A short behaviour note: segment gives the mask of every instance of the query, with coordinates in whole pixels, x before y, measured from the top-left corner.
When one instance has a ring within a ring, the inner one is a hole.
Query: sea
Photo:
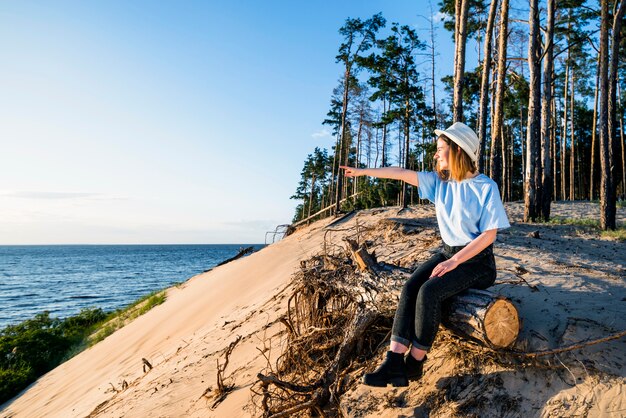
[[[255,250],[263,248],[263,244],[222,244],[216,245],[56,245],[34,246],[0,246],[0,329],[33,317],[37,314],[47,310],[52,317],[65,318],[76,314],[85,308],[99,308],[110,311],[125,307],[138,299],[151,293],[182,282],[217,265],[221,262],[238,254],[240,249],[253,246]]]

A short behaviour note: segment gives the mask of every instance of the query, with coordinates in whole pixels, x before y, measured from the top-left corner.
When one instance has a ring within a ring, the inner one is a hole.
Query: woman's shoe
[[[413,357],[409,352],[405,358],[404,357],[405,367],[406,373],[408,380],[414,381],[420,379],[423,373],[423,365],[427,358],[426,355],[422,360],[418,360]]]
[[[404,359],[404,355],[401,353],[395,353],[389,350],[386,354],[385,360],[371,373],[367,373],[364,375],[362,380],[364,384],[370,386],[385,387],[389,384],[395,387],[403,387],[408,386],[408,381]]]

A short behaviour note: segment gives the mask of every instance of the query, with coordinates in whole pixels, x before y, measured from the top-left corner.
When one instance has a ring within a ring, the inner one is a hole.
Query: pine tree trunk
[[[489,89],[495,94],[491,94],[490,118],[491,122],[491,130],[493,133],[493,122],[495,119],[495,105],[496,97],[494,84],[495,86],[497,82],[497,66],[492,69],[492,81]],[[491,163],[485,165],[485,170],[488,170],[488,176],[493,179],[493,175],[491,171]],[[491,155],[491,145],[490,147],[489,155]],[[491,141],[489,139],[489,144]]]
[[[345,153],[346,157],[349,153],[349,145],[347,144],[346,125],[346,117],[348,105],[349,89],[349,84],[351,68],[347,64],[344,75],[344,86],[341,121],[340,138],[341,138],[340,143],[339,162],[347,166],[347,157],[343,158]],[[337,215],[340,211],[340,204],[343,194],[343,174],[341,170],[338,171],[337,192],[335,211]]]
[[[497,184],[499,189],[502,190],[502,164],[501,145],[503,116],[503,102],[505,89],[506,77],[507,44],[508,36],[508,22],[509,0],[502,0],[501,8],[499,32],[498,47],[498,60],[496,80],[496,90],[491,131],[490,160],[490,176]]]
[[[557,126],[558,126],[556,106],[555,88],[553,83],[552,98],[551,103],[552,115],[555,115],[555,118],[553,122],[551,131],[552,153],[552,163],[553,173],[552,177],[553,181],[553,192],[552,196],[555,203],[558,198],[557,187],[558,179],[557,175],[558,159],[558,155],[557,151],[558,147],[557,140]]]
[[[316,179],[316,175],[314,173],[312,176],[311,185],[311,189],[309,201],[308,211],[307,218],[310,217],[312,207],[313,203],[314,189]]]
[[[538,0],[531,0],[529,21],[530,27],[528,57],[528,63],[530,72],[528,118],[527,139],[527,156],[525,192],[524,222],[535,222],[540,214],[541,184],[542,175],[541,156],[539,152],[541,115],[541,55]]]
[[[425,150],[425,146],[424,148],[425,142],[424,130],[422,127],[421,132],[421,143],[422,147],[421,164],[421,171],[425,171],[425,159],[426,155]]]
[[[509,165],[509,169],[508,182],[509,182],[508,189],[509,192],[507,198],[508,201],[513,201],[513,190],[512,186],[513,184],[514,162],[514,151],[515,151],[513,135],[513,131],[512,127],[508,130],[509,151],[510,161]]]
[[[410,131],[410,113],[409,102],[407,99],[405,102],[405,141],[404,146],[405,150],[404,161],[404,165],[405,169],[409,169],[409,163]],[[403,198],[402,207],[403,209],[408,207],[409,202],[407,190],[407,183],[403,181],[403,190],[402,188]],[[408,83],[408,79],[406,82]]]
[[[398,165],[400,166],[404,166],[404,156],[403,135],[403,124],[399,122],[398,125],[397,139],[398,141],[398,149],[399,153],[398,158]]]
[[[434,126],[438,127],[436,104],[436,94],[435,71],[435,32],[433,22],[433,17],[434,15],[431,4],[431,9],[430,28],[431,52],[431,64],[432,100],[432,106],[434,114]]]
[[[481,80],[481,87],[478,124],[479,148],[479,154],[478,168],[481,173],[484,169],[484,150],[486,142],[487,112],[490,82],[490,78],[492,55],[491,49],[494,25],[498,2],[498,0],[493,0],[490,6],[487,25],[485,33],[484,56]]]
[[[520,141],[521,163],[522,181],[522,185],[525,181],[525,169],[526,165],[525,152],[525,142],[523,138],[525,138],[524,130],[523,111],[523,110],[520,105],[520,131],[522,140]],[[522,188],[522,193],[523,191],[523,186]]]
[[[363,112],[361,109],[359,117],[359,125],[357,133],[357,141],[356,158],[355,167],[359,168],[360,164],[361,140],[362,136],[363,120]],[[359,177],[353,177],[353,188],[352,195],[356,194],[358,189],[358,183]]]
[[[336,185],[335,179],[336,175],[338,178],[338,163],[337,165],[338,159],[338,154],[340,146],[340,136],[341,135],[337,134],[336,142],[335,146],[335,150],[333,154],[333,160],[332,173],[331,180],[328,186],[329,205],[332,205],[334,201],[334,197],[336,196],[336,191],[332,188]]]
[[[376,129],[375,139],[376,147],[376,155],[373,167],[375,168],[378,167],[378,162],[380,150],[379,137],[379,132],[380,128],[378,126]]]
[[[381,167],[386,167],[387,165],[387,159],[386,152],[387,144],[386,146],[387,136],[387,126],[384,122],[383,124],[382,141],[382,154]],[[382,117],[384,120],[384,117],[387,111],[386,106],[386,97],[383,97],[383,113]]]
[[[575,101],[575,75],[573,67],[571,72],[570,111],[570,156],[569,179],[569,187],[570,193],[569,198],[570,202],[575,200],[575,131],[575,123],[574,119]]]
[[[598,113],[599,71],[596,71],[596,82],[594,94],[594,107],[592,129],[591,161],[590,162],[590,188],[589,199],[590,201],[594,200],[594,186],[595,162],[596,158],[595,154],[596,146],[597,121]],[[600,54],[598,54],[598,69],[599,65]]]
[[[462,96],[464,84],[465,53],[467,34],[467,18],[469,7],[469,0],[456,0],[456,7],[457,15],[455,16],[456,27],[455,64],[454,85],[453,114],[454,122],[463,122],[463,107]]]
[[[502,161],[502,173],[501,182],[502,186],[501,193],[502,198],[504,201],[506,196],[508,192],[508,181],[507,183],[508,166],[507,162],[508,156],[506,142],[506,136],[505,132],[507,127],[503,124],[501,131],[501,138],[500,138]]]
[[[563,201],[566,200],[566,180],[565,176],[566,152],[566,145],[568,133],[567,125],[568,119],[568,107],[569,77],[569,49],[568,51],[568,57],[566,61],[565,76],[564,90],[563,113],[563,128],[561,138],[561,187],[561,198]]]
[[[600,150],[601,176],[600,181],[600,220],[601,228],[605,230],[615,228],[615,219],[614,212],[611,214],[611,200],[613,200],[611,194],[612,187],[611,180],[611,162],[609,129],[609,42],[608,44],[610,22],[609,21],[608,0],[601,0],[600,46],[600,66],[599,64],[600,92],[599,130]]]
[[[626,0],[621,0],[616,8],[612,25],[611,46],[610,56],[608,64],[608,93],[607,97],[608,101],[607,107],[608,111],[607,125],[608,135],[609,190],[606,196],[604,210],[605,217],[601,216],[601,227],[604,229],[616,229],[616,188],[618,181],[619,173],[619,169],[617,168],[618,142],[616,126],[617,106],[616,96],[617,92],[618,67],[619,57],[619,49],[621,38],[621,29],[626,11]]]
[[[544,221],[548,221],[550,217],[550,207],[552,199],[552,195],[553,181],[551,163],[551,137],[553,120],[551,111],[553,83],[553,75],[554,71],[553,60],[554,17],[556,0],[547,0],[547,17],[545,37],[545,44],[547,49],[544,60],[543,75],[543,84],[544,90],[542,99],[541,114],[541,157],[543,168],[541,207],[542,217]]]
[[[622,90],[620,86],[619,79],[617,85],[617,95],[619,107],[621,112],[619,115],[619,128],[620,142],[622,145],[622,200],[624,200],[626,193],[626,156],[624,153],[624,108],[622,105]]]

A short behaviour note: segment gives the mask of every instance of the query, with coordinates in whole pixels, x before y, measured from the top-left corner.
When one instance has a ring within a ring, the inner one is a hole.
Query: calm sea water
[[[53,316],[62,318],[76,314],[83,308],[99,307],[107,311],[123,307],[139,298],[152,292],[186,280],[237,254],[241,247],[252,245],[144,245],[0,246],[0,329],[9,324],[14,324],[46,310]],[[260,249],[264,245],[254,245],[255,249]]]

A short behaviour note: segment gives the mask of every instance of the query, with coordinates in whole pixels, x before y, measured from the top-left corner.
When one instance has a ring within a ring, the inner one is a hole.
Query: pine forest
[[[339,30],[341,41],[335,58],[341,69],[336,88],[331,93],[329,110],[323,122],[335,137],[331,150],[317,146],[305,160],[298,187],[292,198],[299,202],[293,221],[297,224],[355,209],[423,204],[415,187],[397,181],[364,177],[344,178],[340,165],[365,168],[396,166],[418,171],[432,171],[435,148],[435,129],[443,129],[459,120],[474,129],[480,140],[479,171],[491,177],[498,185],[503,201],[523,201],[525,222],[550,221],[550,204],[555,201],[591,200],[599,202],[600,227],[604,230],[616,229],[616,206],[624,203],[626,178],[625,166],[624,105],[626,101],[626,0],[604,0],[589,2],[578,0],[538,0],[518,1],[444,0],[423,14],[448,16],[443,22],[425,16],[420,30],[405,24],[387,22],[381,13],[367,18],[348,18]],[[454,72],[440,79],[435,76],[440,57],[434,28],[442,23],[454,40]],[[466,67],[466,50],[478,50],[478,67]]]

